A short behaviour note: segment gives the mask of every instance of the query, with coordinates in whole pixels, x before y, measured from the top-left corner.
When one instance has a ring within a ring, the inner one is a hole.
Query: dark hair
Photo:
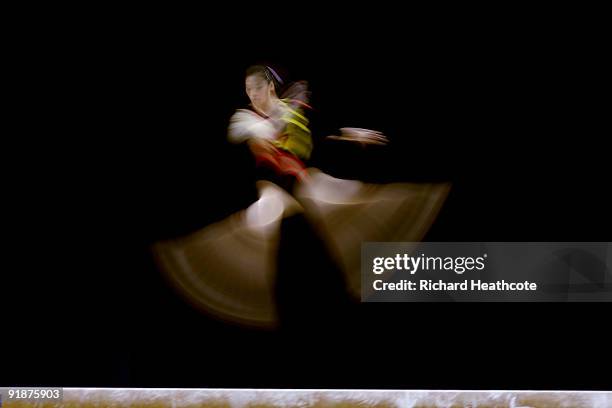
[[[274,69],[269,66],[263,65],[254,65],[247,68],[245,78],[253,75],[259,75],[265,80],[269,83],[273,84],[277,94],[280,94],[283,83],[282,78],[278,75]]]

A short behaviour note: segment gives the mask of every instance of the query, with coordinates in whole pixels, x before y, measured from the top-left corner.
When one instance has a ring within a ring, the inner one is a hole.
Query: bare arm
[[[388,141],[387,137],[378,131],[368,129],[356,128],[341,128],[341,135],[339,136],[334,135],[326,137],[329,139],[347,141],[361,144],[362,146],[374,144],[375,145],[386,145]]]

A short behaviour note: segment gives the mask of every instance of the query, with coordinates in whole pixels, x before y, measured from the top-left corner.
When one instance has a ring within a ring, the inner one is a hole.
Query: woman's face
[[[272,84],[267,82],[261,75],[257,74],[255,75],[247,76],[245,83],[246,92],[252,104],[258,109],[263,110],[268,107],[273,93],[274,92]]]

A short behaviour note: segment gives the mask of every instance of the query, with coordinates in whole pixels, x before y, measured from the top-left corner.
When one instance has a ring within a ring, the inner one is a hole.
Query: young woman
[[[245,77],[245,90],[251,102],[248,109],[240,109],[231,117],[228,135],[229,140],[234,143],[247,142],[254,156],[259,168],[271,170],[276,176],[277,180],[293,177],[300,181],[305,181],[307,177],[305,162],[309,159],[313,148],[312,138],[306,111],[312,108],[308,105],[309,95],[306,82],[299,81],[287,86],[272,67],[260,65],[255,65],[247,69]],[[341,128],[342,136],[329,136],[330,139],[342,140],[366,144],[384,144],[388,141],[380,132],[356,128]],[[283,88],[282,97],[277,96]]]
[[[319,286],[329,278],[325,277],[309,287],[306,282],[315,279],[312,273],[317,268],[302,268],[313,258],[318,257],[321,251],[315,254],[317,242],[299,235],[312,229],[335,264],[343,272],[345,289],[358,299],[360,294],[360,257],[361,243],[367,241],[420,241],[433,222],[448,192],[449,184],[401,183],[384,185],[368,184],[355,180],[338,179],[305,165],[313,150],[312,136],[308,126],[309,95],[306,82],[286,84],[273,68],[257,64],[246,70],[245,89],[250,102],[249,108],[237,110],[230,120],[228,139],[234,143],[247,143],[256,161],[260,180],[257,184],[260,198],[247,209],[182,239],[159,243],[155,248],[155,254],[161,267],[178,287],[193,303],[209,313],[229,321],[258,326],[274,326],[278,323],[277,294],[279,247],[286,252],[286,228],[281,235],[282,220],[297,214],[310,226],[299,223],[297,238],[299,249],[291,254],[295,269],[305,269],[296,286],[296,292]],[[387,144],[387,139],[379,132],[358,128],[341,128],[341,135],[329,138],[361,144]]]

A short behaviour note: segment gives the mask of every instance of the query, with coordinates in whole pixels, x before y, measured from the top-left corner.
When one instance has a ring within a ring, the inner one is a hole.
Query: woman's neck
[[[277,107],[279,99],[276,97],[272,97],[265,106],[257,107],[255,108],[258,110],[262,113],[267,116],[273,116],[274,111]]]

